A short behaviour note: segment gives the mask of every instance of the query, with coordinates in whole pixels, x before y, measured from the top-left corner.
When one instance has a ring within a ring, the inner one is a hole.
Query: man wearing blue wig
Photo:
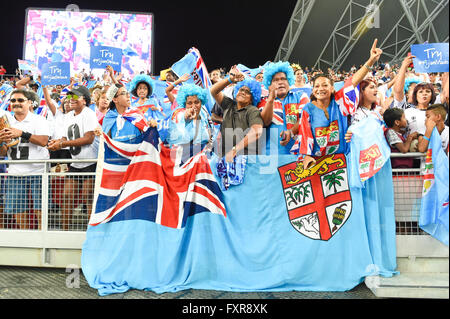
[[[295,76],[292,68],[288,62],[279,61],[275,63],[271,63],[264,69],[263,78],[263,83],[269,91],[269,96],[263,99],[258,107],[260,108],[262,118],[264,122],[264,127],[268,128],[266,131],[266,154],[290,154],[290,150],[294,143],[293,135],[291,130],[295,124],[299,119],[300,112],[303,106],[309,102],[309,98],[300,91],[293,91],[289,89],[295,82]]]
[[[230,71],[229,78],[224,79],[217,82],[211,87],[211,95],[222,108],[224,110],[221,128],[222,143],[221,147],[222,157],[224,153],[227,162],[232,162],[237,154],[257,154],[257,141],[262,134],[263,122],[259,111],[256,106],[259,102],[261,98],[261,87],[259,82],[249,79],[244,79],[244,75],[237,70],[235,66]],[[222,91],[231,83],[237,83],[233,92],[234,99],[225,96]]]

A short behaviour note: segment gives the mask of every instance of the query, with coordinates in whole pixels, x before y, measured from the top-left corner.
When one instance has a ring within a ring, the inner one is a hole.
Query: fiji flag
[[[191,76],[186,83],[194,84],[200,86],[208,91],[208,102],[206,106],[209,113],[214,105],[215,101],[214,100],[209,92],[211,86],[212,86],[206,66],[200,54],[199,50],[193,47],[188,52],[184,57],[174,64],[172,65],[171,70],[179,77],[185,74],[190,74]]]
[[[242,64],[237,64],[236,68],[242,73],[243,73],[245,77],[255,78],[258,73],[263,72],[264,68],[268,63],[267,61],[266,64],[257,68],[252,68],[254,69],[249,68],[246,66]]]
[[[172,110],[172,104],[169,99],[165,91],[168,85],[166,81],[155,80],[154,83],[155,84],[154,91],[153,93],[158,100],[161,104],[162,107],[165,114],[170,114]],[[179,85],[172,90],[172,94],[176,97],[178,91],[180,87]]]
[[[204,152],[200,152],[182,163],[182,147],[167,148],[161,141],[155,128],[146,130],[142,143],[136,144],[123,143],[111,140],[105,133],[105,150],[104,163],[98,195],[95,202],[95,210],[90,219],[89,224],[93,226],[109,222],[137,219],[150,221],[167,227],[180,229],[184,227],[188,217],[201,212],[206,212],[226,216],[225,206],[222,199],[222,193],[211,170],[208,160]]]
[[[432,236],[448,246],[449,244],[449,160],[441,146],[441,140],[436,127],[432,133],[429,144],[428,150],[426,154],[426,158],[423,189],[419,222],[421,228]]]

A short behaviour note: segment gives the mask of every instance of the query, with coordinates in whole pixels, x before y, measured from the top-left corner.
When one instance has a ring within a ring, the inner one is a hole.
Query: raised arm
[[[263,120],[265,128],[266,127],[267,127],[272,123],[273,115],[273,105],[275,100],[276,94],[276,84],[274,83],[270,85],[269,90],[269,94],[266,100],[266,104],[264,106],[262,111],[261,112],[261,116]]]
[[[239,72],[236,68],[236,66],[233,66],[230,71],[229,74],[229,79],[224,79],[215,83],[212,87],[211,86],[210,92],[212,96],[219,105],[221,105],[223,100],[224,94],[221,92],[230,84],[235,83],[244,80],[244,78],[243,74]]]
[[[50,94],[47,88],[47,87],[44,86],[43,89],[44,98],[48,107],[49,107],[53,115],[57,114],[56,113],[57,107],[52,99],[51,100]]]
[[[407,56],[403,61],[401,66],[397,74],[395,82],[393,89],[394,95],[394,99],[399,102],[403,100],[404,96],[404,89],[406,73],[408,66],[412,63],[412,59],[416,57],[411,55],[412,56]]]
[[[173,83],[169,82],[167,82],[168,84],[167,88],[165,89],[166,95],[167,95],[170,102],[173,103],[175,100],[175,96],[171,93],[175,86],[183,82],[187,81],[190,77],[190,75],[189,74],[185,74],[182,76],[174,82]]]
[[[108,71],[109,76],[111,79],[113,83],[113,84],[117,84],[118,82],[114,75],[114,71],[112,67],[108,65],[106,68],[107,73]]]
[[[31,81],[31,77],[30,76],[26,76],[24,77],[20,80],[16,82],[16,88],[18,89],[22,89]]]
[[[371,48],[370,52],[370,56],[369,58],[361,68],[353,75],[352,79],[352,83],[353,87],[356,87],[365,77],[372,67],[379,59],[382,53],[381,49],[376,47],[377,45],[377,39],[375,39]]]
[[[442,76],[442,90],[440,95],[440,99],[441,103],[445,103],[446,101],[448,104],[449,94],[449,72],[445,72]]]

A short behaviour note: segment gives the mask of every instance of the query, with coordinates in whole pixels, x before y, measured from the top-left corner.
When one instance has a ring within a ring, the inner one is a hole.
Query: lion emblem
[[[334,155],[333,157],[327,157],[324,159],[319,159],[318,163],[317,163],[309,169],[305,169],[302,161],[298,161],[295,169],[290,169],[285,172],[285,180],[288,185],[296,184],[303,179],[307,177],[311,176],[315,174],[322,175],[329,171],[329,165],[336,163],[338,163],[338,167],[341,167],[345,165],[342,159],[334,159]]]

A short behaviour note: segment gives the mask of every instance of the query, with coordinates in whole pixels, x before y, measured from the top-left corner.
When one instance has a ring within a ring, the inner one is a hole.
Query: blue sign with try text
[[[93,69],[98,69],[98,68],[102,69],[109,65],[116,71],[121,73],[122,59],[123,54],[122,49],[118,48],[103,46],[91,46],[90,55],[90,68]]]
[[[429,43],[425,44],[411,45],[411,54],[417,58],[413,59],[414,68],[417,73],[426,73],[445,72],[449,72],[449,43]]]
[[[43,65],[41,72],[41,81],[43,86],[52,85],[66,85],[70,84],[70,62],[56,62],[52,63],[47,63]]]

